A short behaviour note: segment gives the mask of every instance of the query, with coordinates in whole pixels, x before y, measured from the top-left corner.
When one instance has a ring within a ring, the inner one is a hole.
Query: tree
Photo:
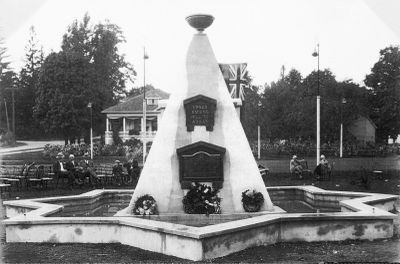
[[[250,85],[250,88],[246,89],[245,92],[246,107],[244,109],[240,109],[245,111],[244,117],[246,117],[242,121],[242,125],[245,132],[247,136],[247,138],[257,138],[257,129],[258,123],[263,119],[260,117],[261,111],[261,107],[258,106],[259,102],[261,102],[261,97],[259,93],[259,88],[256,86]]]
[[[90,117],[87,105],[91,101],[93,117],[94,131],[103,132],[105,120],[100,111],[112,105],[123,95],[127,83],[135,73],[131,65],[125,61],[125,57],[119,53],[118,48],[119,44],[125,41],[121,31],[118,26],[107,22],[98,24],[93,27],[90,23],[90,18],[86,13],[82,22],[74,21],[63,36],[62,51],[58,53],[53,53],[46,58],[41,74],[35,109],[35,116],[48,132],[62,133],[65,140],[79,138],[84,135],[87,140],[90,124]]]
[[[90,126],[90,117],[87,110],[88,98],[93,98],[93,92],[89,89],[85,89],[85,87],[90,87],[90,79],[86,77],[90,74],[90,63],[78,53],[74,52],[62,52],[57,53],[51,53],[44,61],[39,78],[39,88],[36,97],[36,105],[34,111],[35,118],[39,120],[46,132],[58,135],[62,135],[66,144],[70,139],[70,142],[80,137],[84,128],[88,129]]]
[[[133,76],[137,75],[133,69],[132,65],[125,61],[125,55],[118,53],[118,44],[125,42],[125,38],[123,37],[121,29],[117,25],[107,22],[103,24],[101,23],[96,25],[93,30],[93,37],[91,42],[93,63],[94,68],[96,85],[97,86],[105,108],[114,104],[123,97],[127,81],[133,81]]]
[[[25,64],[21,70],[19,75],[18,88],[18,92],[16,92],[16,130],[18,136],[30,137],[42,134],[33,118],[33,110],[35,103],[36,92],[38,85],[40,68],[44,58],[42,47],[38,43],[33,25],[30,29],[30,36],[27,44],[25,48],[26,52],[24,60]]]
[[[262,125],[263,134],[272,139],[315,139],[316,129],[316,105],[315,98],[318,81],[318,75],[315,71],[311,73],[303,79],[300,73],[296,70],[292,69],[287,75],[277,81],[267,85],[263,94]],[[334,75],[328,70],[322,70],[319,75],[321,102],[321,142],[325,143],[337,141],[340,135],[339,131],[341,119],[340,111],[343,111],[343,121],[345,128],[361,114],[368,115],[366,99],[367,91],[365,88],[351,82],[352,81],[337,82]],[[341,100],[343,96],[349,103],[342,106]]]
[[[5,120],[6,120],[5,111],[5,106],[4,102],[5,90],[7,86],[7,83],[9,83],[9,77],[6,73],[10,70],[9,67],[9,63],[10,63],[7,59],[7,49],[8,48],[4,47],[4,42],[2,38],[0,36],[0,114],[0,134],[2,133],[1,132],[6,130],[7,123],[6,125]]]
[[[398,46],[390,46],[380,51],[380,56],[378,62],[375,63],[369,75],[367,75],[364,82],[367,86],[371,88],[371,92],[369,96],[369,103],[372,107],[371,117],[377,126],[377,138],[383,142],[387,142],[389,137],[396,140],[400,132],[400,51]]]

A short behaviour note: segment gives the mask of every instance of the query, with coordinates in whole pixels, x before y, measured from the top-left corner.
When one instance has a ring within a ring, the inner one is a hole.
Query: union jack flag
[[[238,63],[236,64],[219,64],[222,73],[230,94],[232,98],[240,98],[244,102],[245,96],[244,88],[248,88],[249,83],[247,67],[247,63]]]

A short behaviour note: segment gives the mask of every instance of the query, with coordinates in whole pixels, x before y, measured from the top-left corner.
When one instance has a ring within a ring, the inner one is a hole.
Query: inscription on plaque
[[[181,185],[183,189],[190,188],[192,182],[212,182],[214,186],[219,188],[222,187],[223,179],[223,160],[225,149],[221,147],[201,141],[178,149],[177,152],[179,158],[180,178]]]
[[[186,121],[187,131],[193,131],[195,126],[206,126],[206,131],[212,131],[214,124],[214,118],[216,107],[216,100],[202,95],[198,95],[184,100],[184,105],[186,117]]]

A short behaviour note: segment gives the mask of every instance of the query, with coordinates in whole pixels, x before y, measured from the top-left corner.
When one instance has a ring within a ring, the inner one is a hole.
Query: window
[[[155,98],[151,99],[147,99],[147,105],[158,105],[158,99],[153,99]]]

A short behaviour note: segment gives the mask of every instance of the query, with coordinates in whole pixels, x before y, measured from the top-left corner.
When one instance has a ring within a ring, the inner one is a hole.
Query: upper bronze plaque
[[[216,107],[216,100],[202,95],[198,95],[184,100],[184,105],[186,116],[186,121],[187,131],[193,131],[195,126],[206,126],[206,131],[212,131],[214,124],[214,118]]]

